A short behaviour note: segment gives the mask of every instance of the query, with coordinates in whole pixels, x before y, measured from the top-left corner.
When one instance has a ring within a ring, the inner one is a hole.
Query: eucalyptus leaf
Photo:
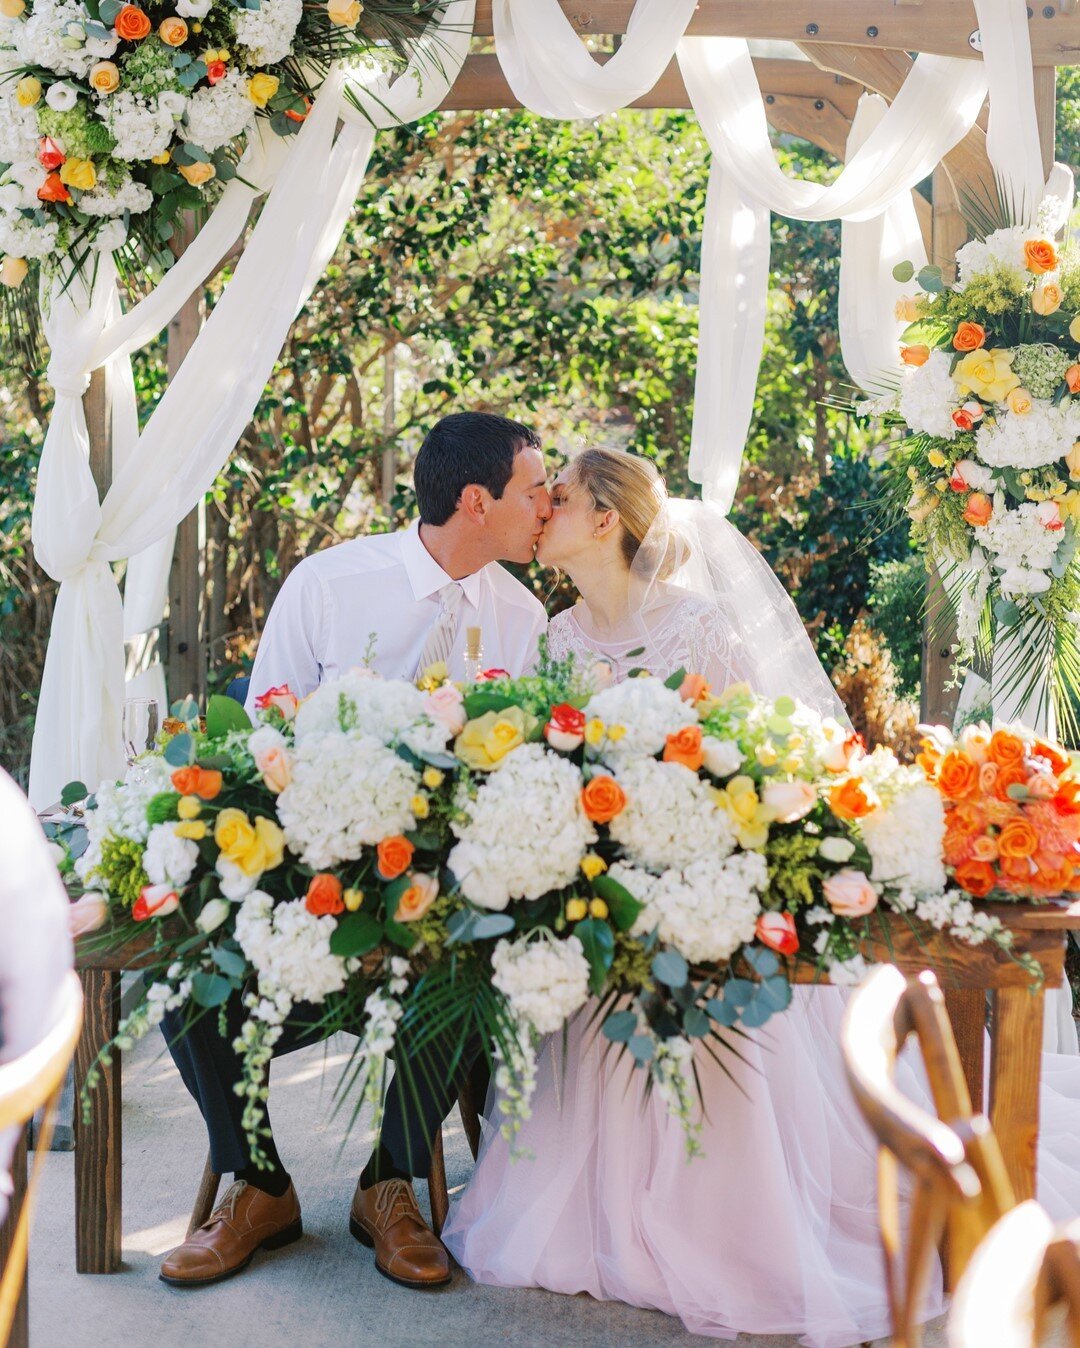
[[[775,953],[763,946],[756,945],[744,947],[742,954],[743,958],[759,977],[766,978],[775,974],[779,968],[779,961]]]
[[[629,1041],[628,1047],[637,1063],[643,1064],[651,1060],[654,1055],[654,1045],[652,1039],[647,1036],[635,1035]]]
[[[222,1005],[234,990],[232,981],[220,974],[200,972],[192,977],[192,998],[197,1004],[207,1008],[212,1008]]]
[[[736,1026],[739,1018],[738,1010],[731,1002],[720,998],[713,998],[706,1003],[706,1010],[710,1017],[722,1027],[729,1028]]]
[[[185,767],[191,765],[194,760],[194,742],[192,736],[186,733],[180,733],[172,738],[166,746],[163,755],[166,762],[175,767]]]
[[[710,1020],[704,1011],[697,1007],[692,1007],[685,1012],[683,1019],[683,1027],[687,1036],[691,1038],[702,1038],[710,1033]]]
[[[222,973],[233,978],[242,978],[247,970],[247,961],[241,953],[224,947],[218,946],[211,951],[211,957]]]
[[[636,1031],[638,1020],[637,1016],[632,1010],[623,1010],[612,1013],[603,1023],[602,1032],[610,1041],[628,1043]]]
[[[652,962],[651,969],[655,977],[661,982],[672,988],[682,987],[688,981],[689,971],[687,963],[683,956],[674,950],[668,949],[662,951],[655,956]]]
[[[73,781],[66,784],[61,791],[60,802],[65,808],[84,800],[89,795],[88,788],[80,781]]]
[[[909,261],[903,261],[894,266],[892,273],[894,279],[901,284],[909,282],[915,274],[915,269],[913,264]]]

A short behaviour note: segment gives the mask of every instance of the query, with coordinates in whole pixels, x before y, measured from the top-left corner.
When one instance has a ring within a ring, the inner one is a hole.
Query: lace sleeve
[[[563,610],[550,619],[547,629],[547,642],[549,655],[553,660],[562,661],[572,654],[579,662],[586,653],[576,639],[576,628],[571,618],[570,610]]]
[[[681,662],[688,668],[703,675],[716,693],[730,685],[752,678],[752,668],[735,627],[721,604],[704,601],[689,601],[680,625],[685,633],[686,655]]]

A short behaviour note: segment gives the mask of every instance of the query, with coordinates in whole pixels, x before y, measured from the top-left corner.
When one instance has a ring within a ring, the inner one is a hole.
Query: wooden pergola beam
[[[975,58],[968,38],[979,28],[972,0],[925,0],[921,3],[896,3],[892,0],[700,0],[687,31],[690,36],[719,35],[798,42],[810,40],[875,49],[891,49]],[[1080,8],[1063,14],[1052,0],[1029,5],[1032,54],[1035,66],[1069,65],[1080,61]],[[634,7],[633,0],[558,0],[577,31],[588,34],[624,34]],[[493,35],[491,0],[477,0],[474,34],[481,37]]]

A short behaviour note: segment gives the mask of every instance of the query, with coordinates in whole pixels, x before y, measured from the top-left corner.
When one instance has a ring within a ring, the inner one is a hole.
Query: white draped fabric
[[[123,611],[110,563],[159,545],[211,486],[248,421],[292,323],[337,245],[368,163],[376,125],[414,120],[441,102],[468,49],[475,0],[454,0],[444,14],[440,32],[420,44],[413,69],[388,88],[382,78],[352,89],[372,120],[343,100],[347,74],[333,67],[318,100],[277,168],[274,184],[232,279],[140,436],[136,436],[126,354],[160,330],[244,225],[251,194],[242,212],[230,185],[225,221],[204,241],[178,262],[182,280],[164,283],[126,319],[121,318],[111,255],[102,257],[92,293],[76,286],[50,297],[45,322],[56,401],[42,456],[32,529],[36,556],[60,584],[39,700],[31,764],[31,798],[39,808],[56,801],[63,784],[75,777],[93,786],[122,767],[120,717],[124,688]],[[113,430],[118,436],[113,483],[100,505],[89,467],[89,444],[81,400],[91,370],[102,364],[115,376]],[[339,114],[346,124],[335,137]]]

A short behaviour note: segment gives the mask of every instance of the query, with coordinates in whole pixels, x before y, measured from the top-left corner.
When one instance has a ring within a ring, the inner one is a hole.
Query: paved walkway
[[[321,1080],[325,1055],[332,1065],[343,1060],[339,1045],[302,1051],[275,1064],[273,1102],[278,1146],[296,1178],[306,1232],[300,1243],[276,1254],[260,1254],[243,1276],[215,1287],[187,1292],[167,1287],[156,1279],[160,1256],[182,1239],[206,1153],[201,1120],[155,1035],[138,1047],[125,1064],[123,1271],[111,1277],[76,1276],[74,1268],[72,1155],[57,1152],[49,1156],[31,1248],[31,1335],[34,1348],[99,1348],[112,1343],[131,1348],[337,1348],[341,1345],[485,1345],[510,1341],[518,1348],[564,1345],[586,1348],[706,1344],[663,1315],[580,1297],[476,1287],[460,1274],[445,1291],[423,1294],[402,1290],[376,1274],[370,1254],[347,1231],[348,1204],[371,1137],[362,1120],[346,1139],[343,1119],[331,1118],[333,1069]],[[450,1188],[466,1181],[472,1162],[455,1113],[446,1133]],[[788,1348],[795,1340],[742,1336],[739,1348]],[[932,1330],[926,1348],[944,1341]]]

